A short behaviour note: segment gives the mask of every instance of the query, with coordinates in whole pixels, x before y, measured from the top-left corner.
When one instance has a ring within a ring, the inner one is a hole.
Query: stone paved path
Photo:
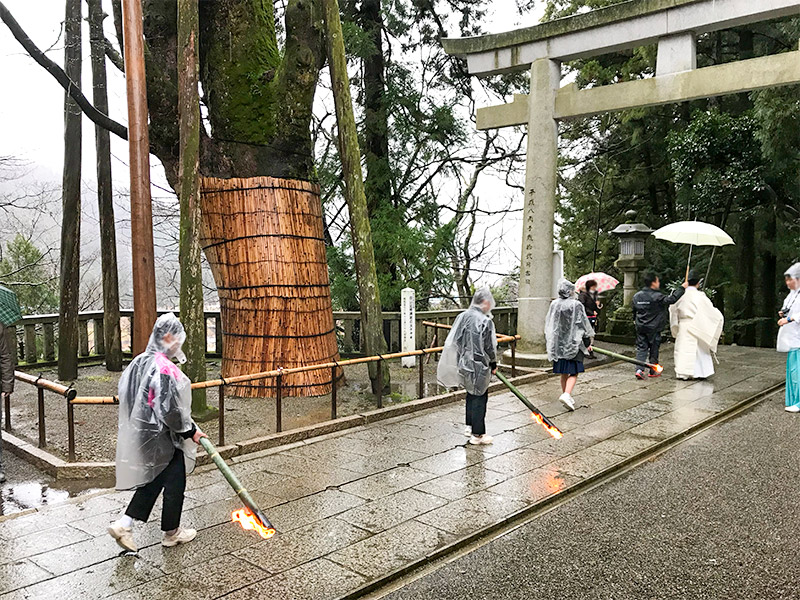
[[[576,399],[586,406],[567,414],[555,400],[559,392],[556,379],[525,386],[522,390],[566,432],[563,440],[552,440],[531,418],[523,406],[507,392],[490,397],[487,428],[496,437],[493,446],[465,447],[462,403],[458,403],[238,459],[234,468],[276,525],[279,534],[267,542],[229,522],[229,513],[241,505],[217,471],[207,467],[190,477],[183,524],[200,529],[197,541],[185,547],[161,548],[158,519],[137,528],[140,557],[117,557],[118,548],[105,533],[105,527],[124,507],[131,493],[103,493],[79,502],[42,509],[36,513],[0,521],[0,599],[45,598],[190,599],[332,599],[514,513],[651,446],[783,380],[782,356],[773,351],[722,347],[717,375],[708,382],[679,382],[668,376],[643,382],[634,379],[630,365],[614,365],[586,373],[579,382]]]

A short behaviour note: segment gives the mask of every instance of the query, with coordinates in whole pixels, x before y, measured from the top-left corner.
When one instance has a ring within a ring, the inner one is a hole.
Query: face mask
[[[187,362],[187,358],[182,350],[182,346],[186,340],[186,336],[185,332],[181,332],[178,337],[174,344],[167,349],[165,353],[169,358],[175,358],[180,364],[184,364]]]

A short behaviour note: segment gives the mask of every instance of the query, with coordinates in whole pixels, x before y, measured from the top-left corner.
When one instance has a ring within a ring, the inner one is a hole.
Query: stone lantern
[[[653,230],[641,223],[632,223],[636,216],[636,212],[631,210],[625,213],[629,222],[620,225],[611,232],[619,238],[620,246],[619,258],[613,263],[624,275],[624,293],[622,307],[616,311],[609,321],[609,330],[612,336],[628,339],[635,331],[631,306],[633,296],[639,289],[639,274],[646,265],[645,250],[646,241]]]

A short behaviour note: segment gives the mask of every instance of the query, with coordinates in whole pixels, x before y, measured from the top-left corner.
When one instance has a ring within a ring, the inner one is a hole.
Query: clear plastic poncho
[[[489,288],[483,288],[475,293],[470,308],[457,317],[446,339],[437,370],[437,378],[440,384],[448,388],[462,387],[471,395],[483,395],[488,389],[491,377],[491,363],[496,361],[497,338],[491,311],[496,305]]]
[[[776,347],[778,352],[789,352],[800,347],[800,263],[796,263],[786,271],[784,275],[795,280],[796,289],[790,291],[784,302],[782,309],[783,316],[787,318],[791,318],[792,322],[785,325],[779,328]]]
[[[116,489],[123,490],[138,488],[150,482],[163,471],[172,459],[176,448],[183,450],[187,473],[193,471],[197,446],[189,439],[185,439],[178,434],[191,431],[194,425],[191,416],[191,381],[172,361],[172,357],[185,362],[181,347],[186,338],[183,326],[174,314],[170,313],[157,318],[146,351],[136,357],[122,374],[119,384],[119,421],[116,454]],[[164,341],[169,333],[169,342]]]
[[[595,333],[586,315],[584,307],[575,297],[575,284],[563,279],[559,284],[558,291],[559,297],[552,301],[546,318],[545,333],[548,359],[552,362],[562,359],[574,360],[580,350],[587,350],[583,338],[593,338]]]

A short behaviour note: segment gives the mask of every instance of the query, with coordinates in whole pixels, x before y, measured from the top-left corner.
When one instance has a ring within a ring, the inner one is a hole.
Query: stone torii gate
[[[518,332],[522,337],[518,357],[533,365],[545,358],[544,325],[553,286],[554,213],[557,189],[558,121],[613,111],[678,102],[800,83],[800,50],[698,69],[696,65],[696,39],[699,34],[782,17],[800,15],[800,0],[631,0],[613,6],[509,32],[468,38],[442,39],[446,53],[466,58],[470,75],[486,76],[530,68],[530,95],[515,95],[513,103],[477,110],[477,128],[482,130],[527,124],[528,134],[522,250],[520,271]],[[561,63],[655,43],[658,47],[656,77],[580,90],[574,83],[561,88]]]

